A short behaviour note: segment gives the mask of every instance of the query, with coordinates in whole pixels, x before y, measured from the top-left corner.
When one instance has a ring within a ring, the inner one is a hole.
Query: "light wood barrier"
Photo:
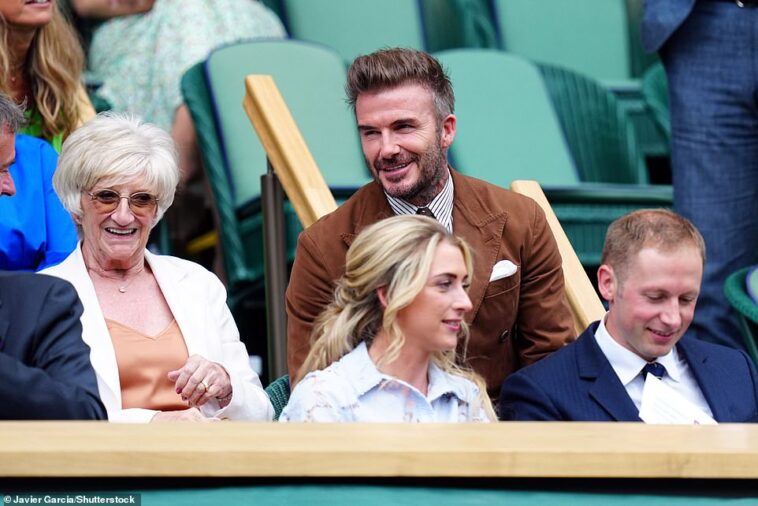
[[[77,126],[78,127],[90,120],[97,114],[84,87],[79,85],[75,98],[79,112],[79,116]]]
[[[583,478],[701,478],[758,479],[758,425],[684,426],[653,426],[640,423],[537,423],[454,424],[286,424],[264,423],[167,424],[111,424],[99,422],[1,422],[0,427],[0,477],[444,477],[481,478],[492,477]]]
[[[540,186],[536,181],[517,180],[512,182],[511,189],[516,192],[527,196],[536,201],[545,212],[548,223],[555,238],[562,258],[562,265],[564,273],[567,298],[569,302],[574,319],[575,328],[577,335],[583,332],[591,322],[601,319],[605,315],[605,310],[577,255],[574,250]]]
[[[303,227],[307,227],[324,215],[336,209],[337,205],[291,114],[272,77],[267,75],[248,75],[245,81],[246,93],[243,104],[248,116],[256,131],[285,192],[289,198]]]

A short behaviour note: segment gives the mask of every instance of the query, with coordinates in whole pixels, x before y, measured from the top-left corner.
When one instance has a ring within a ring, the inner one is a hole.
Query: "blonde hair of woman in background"
[[[59,150],[61,141],[79,124],[77,94],[81,85],[80,79],[84,64],[84,55],[76,32],[61,11],[56,0],[45,3],[10,2],[6,0],[0,0],[0,75],[5,76],[0,82],[0,92],[10,96],[18,103],[26,102],[26,106],[32,113],[32,121],[27,133],[44,138],[52,142]]]

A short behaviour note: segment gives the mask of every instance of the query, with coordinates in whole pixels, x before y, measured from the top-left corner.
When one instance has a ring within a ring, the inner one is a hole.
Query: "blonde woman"
[[[25,103],[31,122],[23,133],[47,139],[59,152],[63,141],[79,123],[79,108],[80,79],[84,64],[84,56],[75,31],[61,13],[57,0],[34,2],[19,0],[0,0],[0,77],[0,92],[13,98],[16,103]]]
[[[347,254],[345,275],[338,281],[333,301],[320,317],[314,332],[312,348],[299,374],[300,378],[281,417],[282,421],[351,422],[441,422],[492,421],[495,416],[482,378],[456,364],[456,347],[464,351],[469,331],[463,317],[472,307],[467,291],[472,270],[469,248],[462,240],[450,234],[437,221],[421,216],[398,216],[381,221],[364,229],[355,240]]]

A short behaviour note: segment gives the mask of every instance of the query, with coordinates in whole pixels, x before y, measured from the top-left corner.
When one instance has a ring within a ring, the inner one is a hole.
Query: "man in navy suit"
[[[631,213],[615,221],[608,229],[601,266],[598,270],[598,288],[610,307],[603,320],[593,323],[577,340],[539,362],[513,374],[503,383],[500,399],[500,418],[507,420],[597,421],[638,421],[643,389],[649,375],[643,375],[643,370],[655,368],[663,383],[718,422],[752,422],[758,419],[758,380],[754,366],[745,352],[683,336],[693,318],[705,260],[705,248],[703,238],[691,223],[675,213],[664,210],[644,210]]]
[[[89,359],[90,348],[81,339],[82,328],[80,321],[82,306],[74,289],[70,284],[57,278],[37,274],[0,272],[0,419],[106,419],[106,414],[98,394],[96,378]],[[15,133],[23,121],[23,112],[6,97],[0,95],[0,196],[12,196],[16,190],[9,171],[15,157]]]
[[[755,50],[758,33],[758,0],[646,0],[642,29],[643,42],[647,51],[659,51],[668,78],[671,114],[671,154],[674,195],[674,210],[693,222],[704,237],[708,248],[708,255],[697,312],[689,333],[701,339],[744,349],[734,312],[723,295],[723,284],[728,275],[741,268],[758,262],[758,121],[758,55]]]

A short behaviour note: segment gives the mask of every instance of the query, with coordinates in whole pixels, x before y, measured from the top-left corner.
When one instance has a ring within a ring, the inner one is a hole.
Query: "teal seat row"
[[[357,55],[369,53],[381,47],[409,47],[433,51],[456,47],[493,47],[497,44],[495,30],[485,0],[383,0],[379,3],[359,0],[266,0],[267,4],[279,14],[293,38],[326,44],[336,50],[346,62],[352,61]]]
[[[264,0],[282,19],[293,38],[323,43],[337,50],[347,62],[356,56],[387,46],[413,47],[433,52],[460,47],[479,48],[499,48],[538,62],[564,66],[603,81],[626,81],[640,77],[656,57],[644,53],[641,46],[639,25],[642,16],[643,0],[498,0],[385,0],[378,2],[347,0]]]
[[[432,52],[457,48],[497,48],[541,64],[554,65],[567,68],[598,80],[615,92],[632,120],[632,126],[637,132],[640,148],[646,156],[660,157],[668,155],[668,141],[656,127],[654,115],[642,97],[640,78],[645,70],[657,60],[657,56],[645,54],[642,48],[640,28],[644,0],[452,0],[386,0],[379,2],[348,0],[265,0],[282,17],[292,38],[322,43],[334,48],[347,63],[357,56],[388,46],[412,47]]]
[[[588,267],[599,264],[605,232],[611,221],[629,211],[642,207],[671,207],[673,198],[671,187],[648,185],[641,153],[627,117],[611,93],[591,78],[554,66],[539,67],[526,59],[496,50],[456,49],[435,54],[448,69],[456,95],[456,112],[459,128],[449,153],[452,163],[463,172],[505,187],[514,179],[532,179],[540,182],[558,218],[583,264]]]

